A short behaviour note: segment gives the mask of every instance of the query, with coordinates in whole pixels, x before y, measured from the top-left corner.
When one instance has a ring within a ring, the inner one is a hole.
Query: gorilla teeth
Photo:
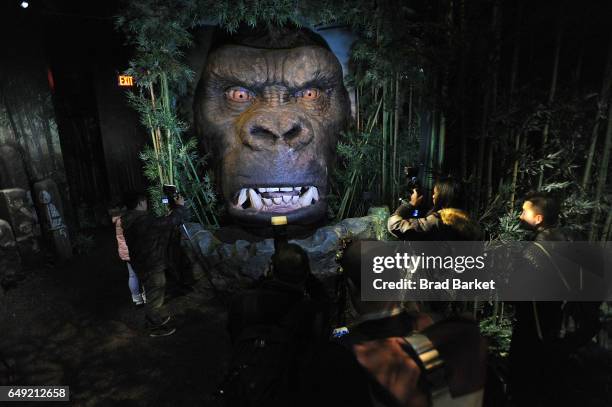
[[[243,209],[253,209],[258,211],[281,212],[288,212],[311,205],[319,200],[319,193],[317,187],[311,186],[309,187],[275,187],[251,188],[241,188],[238,194],[236,206]]]
[[[246,189],[242,188],[240,191],[239,198],[238,196],[237,206],[242,206],[246,201],[247,197],[247,193]]]
[[[306,206],[311,205],[312,202],[316,187],[310,187],[299,199],[299,204],[302,206]]]
[[[253,190],[253,189],[249,188],[248,192],[250,201],[252,206],[254,209],[258,210],[262,209],[263,205],[262,201],[258,193]]]

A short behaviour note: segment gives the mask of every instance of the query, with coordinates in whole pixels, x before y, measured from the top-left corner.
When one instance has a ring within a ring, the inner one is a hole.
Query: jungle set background
[[[365,215],[370,205],[386,205],[394,210],[400,197],[407,198],[403,165],[420,165],[425,186],[431,188],[434,176],[451,174],[461,179],[466,189],[465,208],[483,225],[490,240],[511,240],[523,237],[518,222],[522,196],[531,189],[554,191],[564,197],[562,223],[582,240],[607,242],[610,238],[612,219],[609,161],[612,142],[612,31],[605,21],[605,2],[553,1],[455,0],[410,1],[340,0],[270,0],[248,1],[176,0],[131,0],[117,19],[117,28],[124,31],[135,52],[127,72],[135,77],[137,90],[128,94],[151,136],[151,145],[142,154],[154,202],[158,202],[162,183],[174,183],[187,195],[200,222],[211,227],[219,226],[219,208],[212,175],[206,168],[206,154],[198,154],[196,140],[185,137],[187,126],[177,114],[176,100],[186,92],[186,82],[197,80],[182,58],[192,44],[192,29],[205,24],[217,24],[232,32],[241,24],[294,24],[314,27],[334,25],[349,27],[355,36],[346,83],[356,100],[355,120],[341,137],[337,149],[340,160],[332,181],[330,217],[338,219]],[[496,302],[480,326],[497,338],[502,351],[507,350],[509,322],[504,317],[504,306]]]

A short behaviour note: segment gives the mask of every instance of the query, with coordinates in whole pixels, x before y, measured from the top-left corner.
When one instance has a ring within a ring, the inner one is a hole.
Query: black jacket
[[[289,321],[295,330],[295,335],[307,342],[316,342],[326,339],[330,333],[329,318],[329,300],[323,286],[312,274],[303,289],[282,282],[274,279],[263,280],[256,289],[246,290],[233,298],[228,315],[228,330],[234,343],[244,330],[252,327],[276,325],[282,325],[289,313],[298,321]]]
[[[523,336],[542,343],[568,349],[574,349],[589,341],[599,329],[599,302],[569,302],[565,304],[559,301],[520,302],[515,304],[517,322],[515,326],[515,339],[520,342]],[[580,259],[567,249],[567,245],[562,244],[557,251],[556,242],[566,242],[570,240],[560,228],[539,228],[533,237],[534,242],[543,244],[551,257],[536,245],[529,245],[523,253],[525,266],[529,268],[531,273],[539,275],[527,284],[535,284],[548,290],[556,290],[561,293],[567,290],[566,286],[575,290],[578,283],[575,277],[562,272],[553,263],[556,257],[566,256],[579,264],[588,264],[588,259]],[[566,313],[575,313],[574,317],[580,317],[580,325],[576,331],[565,335],[562,341],[559,337],[564,317]]]
[[[168,248],[170,236],[178,225],[182,224],[187,219],[188,213],[186,208],[182,206],[178,206],[173,210],[171,214],[165,217],[156,217],[152,214],[146,211],[131,210],[121,217],[126,241],[130,255],[131,263],[137,273],[141,275],[148,272],[153,269],[164,268],[167,266],[168,256]]]

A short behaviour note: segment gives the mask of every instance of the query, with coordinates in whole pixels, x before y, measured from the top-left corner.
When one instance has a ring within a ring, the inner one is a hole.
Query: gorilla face
[[[320,220],[327,213],[328,176],[333,166],[337,136],[344,127],[349,115],[348,95],[343,83],[341,66],[333,53],[319,45],[307,45],[281,49],[264,49],[241,45],[225,45],[215,50],[208,56],[196,97],[196,119],[209,151],[213,152],[221,180],[222,192],[231,216],[242,224],[268,224],[272,215],[284,214],[292,224],[308,224]]]

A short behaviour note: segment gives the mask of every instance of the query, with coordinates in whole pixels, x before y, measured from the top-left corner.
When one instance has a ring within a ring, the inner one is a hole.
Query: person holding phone
[[[147,197],[143,194],[134,194],[127,201],[128,212],[121,217],[126,243],[129,248],[131,263],[147,294],[147,301],[144,306],[146,323],[150,337],[167,336],[173,334],[176,330],[168,324],[171,316],[164,310],[164,302],[166,282],[166,271],[168,267],[168,250],[171,238],[175,229],[187,220],[188,214],[183,197],[179,195],[173,197],[172,210],[168,216],[157,217],[148,211]]]
[[[434,184],[432,200],[433,208],[423,217],[415,217],[415,211],[421,206],[423,199],[417,188],[413,189],[409,203],[403,203],[390,217],[387,224],[389,232],[393,235],[404,240],[479,240],[482,234],[480,228],[470,217],[468,213],[459,208],[460,194],[460,183],[451,177],[441,178]]]

